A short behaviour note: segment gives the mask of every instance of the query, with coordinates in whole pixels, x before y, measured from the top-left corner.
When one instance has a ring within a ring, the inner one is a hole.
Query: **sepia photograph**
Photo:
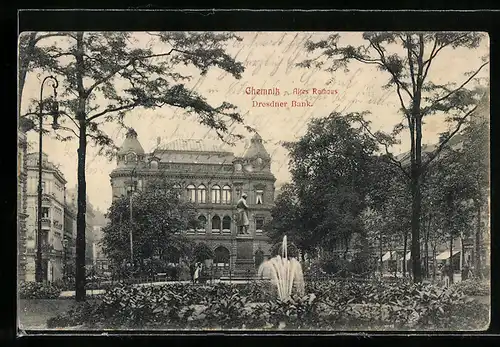
[[[19,334],[59,331],[289,331],[452,331],[483,331],[489,328],[491,307],[490,262],[490,41],[486,32],[298,32],[65,31],[18,33],[18,137],[17,322]]]

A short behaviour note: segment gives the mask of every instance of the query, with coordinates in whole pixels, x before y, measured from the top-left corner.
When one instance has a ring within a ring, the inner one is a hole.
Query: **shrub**
[[[467,279],[469,280],[462,281],[455,284],[454,285],[455,288],[464,294],[470,296],[489,296],[491,292],[490,287],[491,289],[491,283],[488,281],[480,281],[473,279]]]
[[[429,284],[414,284],[404,280],[393,282],[358,280],[314,282],[306,283],[306,296],[293,295],[289,301],[283,302],[277,299],[273,289],[267,281],[258,281],[242,285],[221,284],[202,286],[179,284],[172,285],[135,287],[127,285],[116,286],[103,294],[100,300],[75,307],[67,313],[54,318],[50,322],[51,326],[64,325],[87,325],[113,328],[150,327],[224,329],[244,328],[265,329],[321,329],[336,330],[340,328],[357,329],[385,329],[466,330],[484,328],[489,321],[489,311],[487,306],[476,302],[454,287],[444,288]]]
[[[21,282],[19,288],[20,299],[54,299],[59,297],[61,292],[60,288],[54,285],[49,283],[35,282]]]

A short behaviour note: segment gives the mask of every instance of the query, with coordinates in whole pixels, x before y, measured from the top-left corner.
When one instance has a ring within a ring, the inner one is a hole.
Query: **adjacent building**
[[[210,144],[203,140],[176,140],[163,145],[159,143],[151,153],[146,153],[140,143],[134,130],[130,129],[118,153],[116,169],[110,173],[113,199],[126,195],[134,189],[144,189],[150,180],[156,178],[164,178],[171,182],[184,198],[196,204],[199,215],[198,219],[202,227],[198,229],[189,229],[185,231],[187,236],[197,241],[206,243],[215,253],[214,263],[227,269],[249,271],[270,255],[270,241],[264,230],[264,224],[271,219],[271,209],[274,203],[275,178],[271,171],[271,158],[264,146],[261,136],[256,133],[243,156],[239,157],[219,146]],[[235,207],[243,192],[248,194],[247,201],[249,205],[250,235],[239,235],[235,221],[236,211]]]
[[[64,245],[63,273],[64,277],[70,277],[74,276],[75,272],[76,246],[76,207],[73,202],[67,198],[67,194],[65,190],[64,218],[64,234],[63,247]]]
[[[48,281],[52,281],[63,278],[63,261],[64,255],[63,249],[64,229],[64,218],[65,204],[64,189],[66,180],[62,172],[53,163],[49,161],[47,154],[42,153],[42,166],[43,170],[42,181],[42,228],[40,238],[42,245],[42,264],[43,278]],[[39,153],[31,153],[27,155],[26,171],[27,187],[26,201],[27,219],[26,244],[26,254],[27,258],[25,279],[28,281],[35,281],[35,267],[37,246],[38,194],[38,185]]]
[[[93,236],[94,238],[93,253],[93,258],[94,266],[97,271],[101,273],[108,272],[108,268],[109,266],[107,258],[103,250],[101,242],[103,237],[103,228],[107,225],[108,221],[105,216],[106,215],[97,208],[94,212],[95,216],[94,217]]]
[[[94,260],[94,219],[95,217],[94,208],[89,201],[89,198],[87,194],[86,199],[86,211],[85,218],[86,222],[85,235],[86,244],[85,251],[85,265],[89,267],[93,266]],[[67,204],[72,207],[76,215],[77,209],[77,186],[67,190]],[[75,233],[74,242],[76,245],[76,218],[75,221]]]
[[[26,255],[26,237],[27,232],[26,219],[28,218],[27,209],[27,174],[26,170],[27,160],[27,140],[26,131],[29,130],[29,126],[26,122],[20,121],[20,127],[18,131],[18,154],[17,158],[18,164],[18,176],[17,215],[17,234],[18,256],[17,261],[18,275],[18,279],[22,281],[26,280],[26,264],[27,260]]]

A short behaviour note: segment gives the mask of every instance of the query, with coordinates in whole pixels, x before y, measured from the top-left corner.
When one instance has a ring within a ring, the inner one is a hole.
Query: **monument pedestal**
[[[235,270],[234,272],[236,276],[253,276],[255,273],[255,266],[253,256],[253,239],[251,235],[238,235],[236,239],[236,253]]]

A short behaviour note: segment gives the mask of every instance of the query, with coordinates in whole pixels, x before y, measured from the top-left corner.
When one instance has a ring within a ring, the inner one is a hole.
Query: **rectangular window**
[[[263,231],[264,223],[264,218],[260,217],[257,217],[255,221],[256,223],[256,232],[261,232]]]
[[[42,218],[48,218],[46,219],[50,218],[49,215],[49,209],[50,211],[49,207],[42,207]]]

